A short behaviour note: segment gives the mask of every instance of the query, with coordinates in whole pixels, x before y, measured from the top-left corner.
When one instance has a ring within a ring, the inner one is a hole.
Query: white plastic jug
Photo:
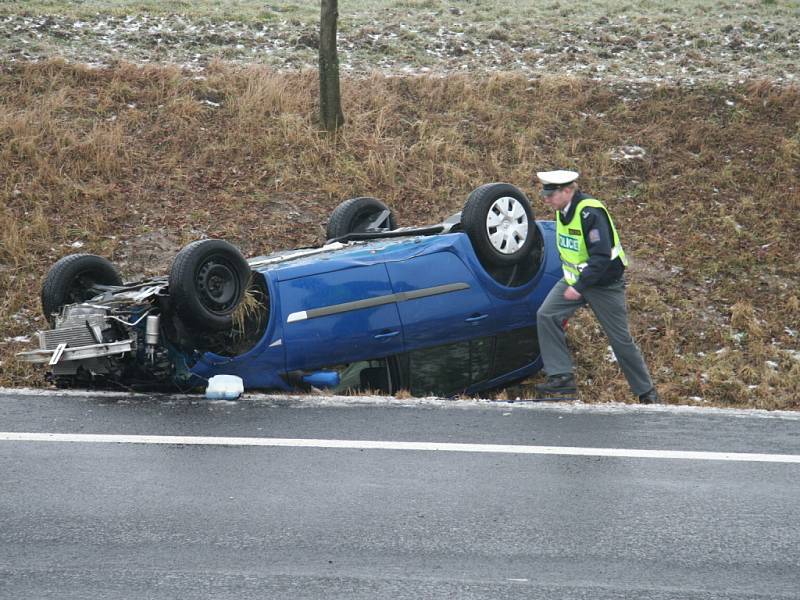
[[[240,377],[232,375],[216,375],[209,379],[205,394],[207,399],[213,399],[236,400],[243,392],[243,381]]]

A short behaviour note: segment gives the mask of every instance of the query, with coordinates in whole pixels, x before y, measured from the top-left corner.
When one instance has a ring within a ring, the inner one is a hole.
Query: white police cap
[[[537,172],[536,175],[543,185],[545,190],[556,190],[573,182],[579,177],[579,173],[574,171],[562,170],[554,170],[556,171]]]

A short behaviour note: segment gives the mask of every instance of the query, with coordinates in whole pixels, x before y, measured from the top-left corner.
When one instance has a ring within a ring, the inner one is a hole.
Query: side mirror
[[[308,385],[319,388],[330,388],[339,385],[340,381],[339,373],[335,371],[317,371],[302,376],[302,381]]]

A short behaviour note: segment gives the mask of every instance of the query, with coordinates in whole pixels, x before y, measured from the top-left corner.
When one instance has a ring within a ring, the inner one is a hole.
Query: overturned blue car
[[[178,253],[167,276],[125,284],[112,262],[92,254],[73,254],[60,259],[48,272],[42,288],[42,306],[52,328],[38,333],[39,348],[18,354],[21,360],[44,364],[56,386],[184,390],[203,387],[211,376],[223,374],[241,376],[245,389],[303,390],[312,387],[331,389],[335,393],[370,392],[393,394],[405,389],[413,395],[473,394],[520,380],[541,369],[536,332],[536,311],[561,274],[552,221],[535,221],[528,199],[521,190],[504,182],[477,187],[468,197],[463,211],[432,227],[397,227],[393,212],[374,197],[353,198],[340,204],[329,217],[326,244],[245,259],[236,247],[222,240],[206,239],[189,244]]]

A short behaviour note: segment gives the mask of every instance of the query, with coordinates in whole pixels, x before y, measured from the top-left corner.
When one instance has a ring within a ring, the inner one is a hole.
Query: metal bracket
[[[52,366],[56,365],[60,360],[67,346],[67,343],[60,343],[53,352],[48,365]]]

